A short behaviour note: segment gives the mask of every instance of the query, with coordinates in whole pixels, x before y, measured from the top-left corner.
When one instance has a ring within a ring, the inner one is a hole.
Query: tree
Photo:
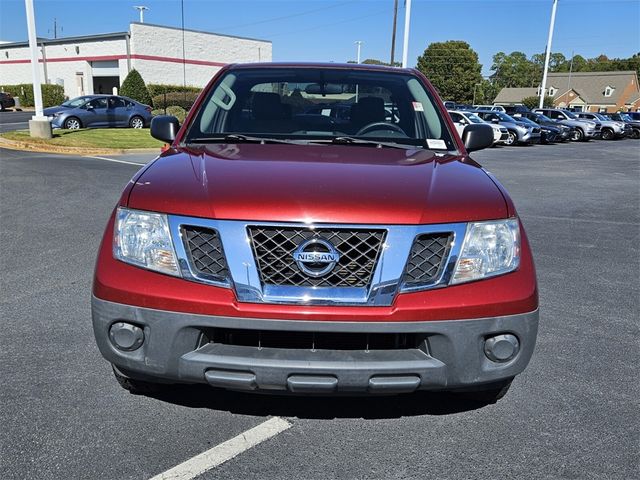
[[[152,105],[152,100],[149,92],[143,79],[137,70],[132,69],[123,82],[120,89],[120,95],[126,96],[146,105]]]
[[[538,108],[539,104],[539,96],[530,96],[522,99],[522,104],[527,107],[531,109]],[[548,108],[554,108],[554,102],[553,97],[549,96],[545,96],[543,102],[543,107]]]
[[[499,52],[494,55],[491,70],[495,72],[491,77],[494,83],[500,87],[529,87],[537,85],[540,81],[541,77],[541,70],[531,61],[527,57],[523,52],[516,51],[507,55],[503,52]]]
[[[376,65],[391,66],[391,64],[387,62],[386,62],[376,59],[375,59],[368,58],[363,61],[360,63],[365,64]],[[395,67],[399,67],[401,66],[401,62],[394,62],[393,65]],[[354,60],[350,60],[346,63],[358,63]]]
[[[417,68],[426,75],[439,92],[442,98],[461,103],[472,103],[474,86],[482,82],[481,70],[482,66],[479,62],[477,53],[470,48],[469,44],[463,41],[447,41],[445,42],[436,42],[429,45],[422,55],[418,59]]]

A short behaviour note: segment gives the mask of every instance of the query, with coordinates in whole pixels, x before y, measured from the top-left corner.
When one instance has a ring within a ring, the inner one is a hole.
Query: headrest
[[[384,100],[379,97],[364,97],[352,106],[351,115],[351,122],[357,125],[364,125],[375,122],[384,121],[385,117]]]
[[[253,115],[255,119],[265,120],[278,119],[282,118],[283,112],[280,97],[277,93],[263,92],[256,92],[253,97],[252,108]]]

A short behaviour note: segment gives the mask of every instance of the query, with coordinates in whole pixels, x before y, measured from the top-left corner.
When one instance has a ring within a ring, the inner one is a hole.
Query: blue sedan
[[[127,97],[108,95],[88,95],[74,98],[66,101],[60,105],[44,109],[44,115],[50,118],[53,128],[78,129],[88,127],[119,127],[142,128],[149,126],[152,116],[150,106],[142,104]]]

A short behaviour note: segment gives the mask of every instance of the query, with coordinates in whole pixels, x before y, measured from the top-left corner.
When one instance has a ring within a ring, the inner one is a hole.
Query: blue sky
[[[389,61],[393,0],[185,0],[185,28],[272,40],[275,61],[345,61],[356,58],[355,40],[363,40],[362,57]],[[410,66],[432,41],[466,40],[479,54],[485,76],[489,72],[492,55],[498,51],[523,51],[529,55],[544,51],[552,0],[413,0],[409,60]],[[573,51],[587,57],[593,57],[603,53],[610,57],[626,57],[640,51],[640,0],[559,0],[553,48],[569,57]],[[146,23],[180,26],[180,0],[34,0],[35,5],[38,36],[53,36],[53,19],[57,17],[58,25],[63,29],[58,36],[71,36],[127,30],[129,22],[138,20],[138,13],[131,7],[142,4],[150,7],[145,16]],[[2,14],[0,18],[0,40],[11,41],[27,40],[24,0],[0,0]],[[401,59],[404,16],[403,0],[399,0],[398,33],[396,43],[396,59]]]

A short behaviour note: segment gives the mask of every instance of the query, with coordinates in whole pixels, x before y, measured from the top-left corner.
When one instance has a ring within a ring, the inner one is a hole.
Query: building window
[[[604,91],[604,96],[607,97],[611,97],[613,93],[615,90],[615,88],[610,86],[607,86]]]

